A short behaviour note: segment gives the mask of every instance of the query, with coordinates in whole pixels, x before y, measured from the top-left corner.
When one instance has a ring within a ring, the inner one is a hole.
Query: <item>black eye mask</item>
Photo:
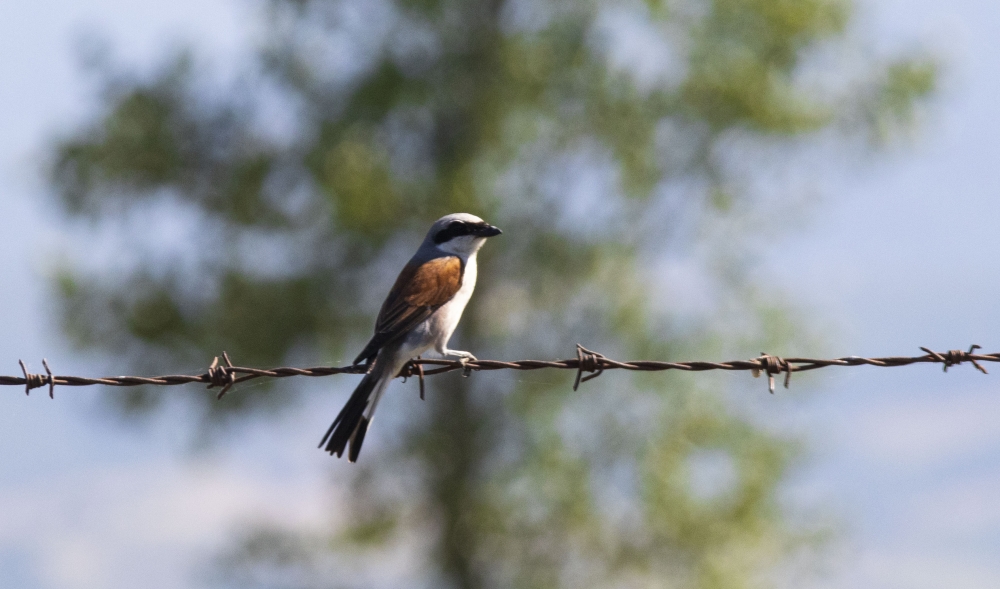
[[[461,221],[454,221],[448,225],[434,236],[434,244],[441,244],[457,237],[471,235],[473,232],[473,228]]]

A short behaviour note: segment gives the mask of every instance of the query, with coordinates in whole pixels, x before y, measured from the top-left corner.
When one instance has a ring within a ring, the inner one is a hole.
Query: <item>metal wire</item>
[[[563,360],[525,360],[517,361],[475,360],[415,359],[404,367],[398,376],[419,378],[423,397],[423,378],[427,376],[460,370],[466,375],[473,371],[563,369],[577,371],[574,390],[582,383],[600,376],[604,371],[617,369],[650,372],[673,370],[696,372],[716,370],[737,371],[751,371],[755,377],[767,373],[769,391],[774,394],[774,376],[785,373],[784,386],[788,388],[791,374],[833,366],[851,367],[856,366],[896,367],[927,363],[942,364],[946,372],[949,367],[969,362],[982,373],[988,373],[979,362],[1000,362],[1000,353],[977,354],[978,345],[971,346],[968,351],[956,350],[940,353],[921,346],[923,356],[867,358],[852,356],[833,359],[783,358],[763,353],[755,359],[723,362],[694,361],[682,362],[647,361],[617,361],[577,344],[577,357]],[[98,385],[125,387],[146,385],[169,386],[197,383],[207,384],[209,389],[220,388],[219,399],[235,384],[259,378],[283,378],[297,376],[319,377],[340,374],[364,374],[369,367],[363,365],[305,368],[285,367],[262,369],[234,366],[227,353],[223,352],[223,365],[217,356],[206,373],[195,375],[171,375],[147,377],[121,376],[95,378],[53,375],[47,361],[42,359],[46,374],[30,374],[23,361],[19,361],[23,376],[0,376],[0,386],[24,386],[27,395],[32,389],[49,386],[49,396],[54,397],[55,386],[76,387]]]

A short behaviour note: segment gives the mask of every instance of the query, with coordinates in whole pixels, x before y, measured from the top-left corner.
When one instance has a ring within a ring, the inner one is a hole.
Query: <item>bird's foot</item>
[[[463,367],[463,376],[468,377],[471,373],[472,368],[467,364],[471,361],[477,361],[477,358],[472,354],[466,351],[450,350],[445,349],[444,355],[449,356],[457,356]]]

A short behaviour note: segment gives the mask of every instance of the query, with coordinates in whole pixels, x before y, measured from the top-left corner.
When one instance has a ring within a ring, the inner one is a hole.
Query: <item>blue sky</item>
[[[906,47],[916,39],[943,57],[947,66],[943,88],[912,141],[822,182],[823,201],[767,245],[765,267],[773,293],[785,293],[829,328],[827,348],[834,355],[916,354],[920,345],[949,350],[978,342],[989,351],[1000,350],[1000,311],[995,304],[1000,268],[992,259],[1000,223],[1000,140],[1000,53],[997,48],[1000,6],[990,1],[873,0],[860,8],[869,17],[861,34],[885,47]],[[309,406],[262,426],[247,426],[242,450],[189,451],[180,409],[144,427],[114,425],[103,416],[94,389],[58,390],[54,403],[38,391],[29,398],[12,388],[0,391],[0,576],[6,586],[45,589],[82,588],[180,587],[189,585],[206,555],[252,513],[309,525],[328,517],[329,458],[313,451],[315,415],[335,415],[340,396],[315,396]],[[931,366],[906,369],[831,369],[793,382],[793,395],[754,398],[779,408],[783,426],[808,433],[815,454],[788,491],[798,501],[830,505],[845,524],[845,537],[834,552],[827,577],[813,586],[827,588],[917,589],[958,586],[967,589],[1000,587],[1000,374],[984,376],[965,366],[946,374]],[[237,1],[38,0],[0,3],[0,218],[5,220],[0,252],[0,373],[15,374],[19,357],[38,370],[45,355],[60,373],[92,373],[94,365],[65,347],[50,319],[45,279],[67,240],[57,211],[48,206],[38,174],[45,146],[55,130],[80,119],[94,108],[89,86],[74,57],[74,40],[89,29],[110,37],[128,62],[149,63],[176,40],[193,43],[225,71],[254,35],[244,4]],[[739,390],[759,393],[759,381]]]

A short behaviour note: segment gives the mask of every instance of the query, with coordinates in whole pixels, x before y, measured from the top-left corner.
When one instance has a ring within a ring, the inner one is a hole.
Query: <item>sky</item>
[[[872,0],[862,6],[865,36],[887,46],[929,46],[946,64],[942,87],[912,139],[826,182],[822,202],[767,245],[763,271],[774,294],[792,299],[829,331],[825,348],[833,355],[916,355],[922,345],[946,351],[980,343],[987,351],[1000,351],[1000,308],[993,304],[1000,281],[1000,265],[990,261],[1000,224],[997,165],[1000,160],[1000,59],[995,32],[1000,29],[1000,6],[990,0]],[[180,409],[138,427],[108,420],[95,389],[57,389],[54,402],[40,390],[27,397],[13,387],[0,393],[0,576],[5,587],[52,589],[196,586],[211,552],[254,517],[271,517],[305,525],[325,520],[329,511],[329,457],[313,450],[315,432],[300,425],[314,414],[335,414],[342,399],[332,396],[264,424],[247,424],[239,448],[190,449]],[[965,365],[943,373],[938,366],[899,369],[830,369],[792,381],[792,392],[754,398],[779,407],[782,426],[808,435],[812,454],[787,491],[796,502],[825,504],[845,528],[822,578],[808,584],[821,589],[1000,588],[1000,374],[985,376]],[[148,65],[177,41],[192,44],[225,71],[255,38],[247,3],[237,1],[39,0],[0,3],[0,214],[4,230],[0,251],[0,374],[17,374],[20,357],[36,372],[46,356],[60,374],[93,374],[95,361],[67,348],[53,323],[47,280],[66,240],[60,215],[47,197],[40,176],[46,147],[60,129],[79,121],[94,109],[93,90],[75,55],[78,42],[90,32],[98,32],[122,49],[125,62]],[[761,383],[752,380],[745,390],[760,394]]]

